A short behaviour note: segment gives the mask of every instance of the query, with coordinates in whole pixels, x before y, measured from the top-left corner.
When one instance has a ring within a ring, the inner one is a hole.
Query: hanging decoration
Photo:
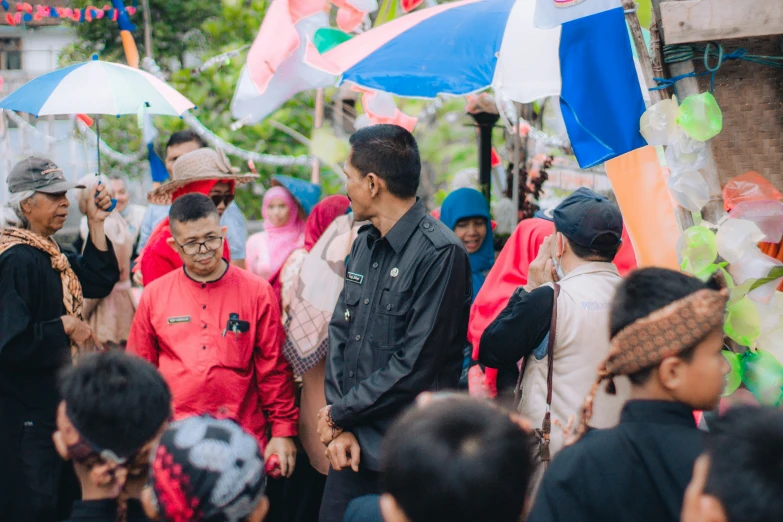
[[[229,64],[232,58],[239,56],[242,52],[250,47],[250,44],[242,46],[238,49],[233,50],[220,54],[208,59],[198,67],[191,70],[191,76],[196,76],[205,71],[214,67],[221,67],[224,65]]]
[[[393,98],[390,94],[369,89],[365,89],[354,85],[351,89],[362,94],[362,104],[365,113],[356,119],[354,125],[356,129],[371,125],[382,124],[392,124],[400,126],[411,132],[418,121],[417,117],[410,116],[401,111],[397,106]]]
[[[783,353],[779,339],[783,330],[783,293],[776,290],[783,279],[783,262],[763,253],[759,247],[760,242],[778,243],[783,236],[783,197],[769,182],[753,171],[727,182],[723,190],[725,209],[731,212],[715,224],[704,221],[683,231],[680,236],[677,249],[682,269],[704,280],[717,270],[723,271],[730,291],[723,328],[725,335],[745,350],[724,353],[732,368],[727,378],[726,394],[735,391],[741,381],[761,404],[779,407],[783,399]],[[694,213],[694,222],[700,222],[700,212],[710,197],[706,182],[700,171],[705,165],[705,142],[720,133],[723,124],[721,109],[710,92],[687,97],[678,105],[675,99],[662,101],[649,108],[640,120],[640,131],[648,143],[666,146],[665,156],[671,173],[668,185],[673,198],[681,206]]]
[[[222,139],[201,123],[193,114],[187,112],[182,115],[183,121],[197,134],[209,144],[222,149],[226,154],[238,157],[246,161],[252,161],[256,163],[282,167],[303,166],[311,167],[313,161],[309,156],[303,155],[296,156],[290,155],[278,155],[262,154],[238,148]],[[142,68],[163,81],[164,75],[154,59],[145,57],[142,62]]]
[[[126,61],[130,67],[139,68],[139,53],[134,39],[132,34],[135,29],[135,25],[130,21],[129,16],[131,11],[136,12],[134,7],[125,8],[123,0],[111,0],[116,14],[116,18],[112,18],[117,21],[120,32],[121,41],[126,59]]]
[[[278,0],[271,3],[256,37],[249,50],[230,106],[233,117],[238,120],[237,127],[256,123],[267,117],[297,93],[331,85],[337,81],[335,77],[311,67],[302,61],[307,42],[312,40],[318,30],[329,27],[329,16],[324,10],[326,0]]]
[[[136,13],[136,7],[119,8],[117,4],[121,4],[121,0],[112,0],[114,7],[107,5],[102,7],[88,6],[82,9],[38,4],[34,5],[26,2],[15,2],[11,4],[6,0],[2,0],[0,4],[6,13],[5,21],[12,26],[33,21],[38,21],[49,18],[65,19],[80,23],[98,20],[105,18],[115,21],[120,20],[124,13],[125,17]]]

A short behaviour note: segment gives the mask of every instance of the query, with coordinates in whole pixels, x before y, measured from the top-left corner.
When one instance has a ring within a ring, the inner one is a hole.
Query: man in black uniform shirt
[[[462,362],[462,345],[466,335],[472,289],[468,257],[459,239],[439,221],[429,216],[422,201],[415,197],[420,177],[420,158],[415,138],[407,131],[395,125],[377,125],[359,130],[350,139],[352,150],[344,169],[347,176],[346,188],[357,221],[368,220],[372,223],[361,228],[351,251],[344,286],[330,324],[325,387],[328,406],[319,413],[319,432],[332,465],[328,475],[320,516],[320,522],[341,522],[348,503],[358,496],[380,492],[380,444],[385,433],[397,415],[409,405],[421,391],[457,388]]]

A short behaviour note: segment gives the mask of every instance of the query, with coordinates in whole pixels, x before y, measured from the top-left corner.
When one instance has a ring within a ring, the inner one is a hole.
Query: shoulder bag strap
[[[560,288],[559,284],[554,283],[554,292],[553,305],[547,349],[548,364],[547,377],[547,394],[546,399],[547,407],[541,430],[541,460],[547,464],[551,457],[549,448],[551,429],[551,406],[553,391],[553,375],[554,353],[557,323],[557,304]]]

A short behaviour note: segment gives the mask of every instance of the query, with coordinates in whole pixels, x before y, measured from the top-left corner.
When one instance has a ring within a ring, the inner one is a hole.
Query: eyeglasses
[[[235,197],[233,194],[226,194],[224,195],[218,195],[210,196],[210,198],[216,207],[220,205],[222,201],[226,207],[232,203]]]
[[[181,245],[176,243],[186,255],[195,255],[201,252],[201,247],[204,247],[205,252],[211,252],[219,249],[223,242],[223,236],[218,236],[216,237],[210,237],[202,242],[194,241]]]

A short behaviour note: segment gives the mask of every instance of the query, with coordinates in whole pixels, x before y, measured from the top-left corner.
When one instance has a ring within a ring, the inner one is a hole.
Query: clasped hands
[[[335,471],[340,471],[349,467],[356,473],[359,469],[360,456],[361,450],[358,441],[352,433],[344,431],[343,429],[335,424],[331,417],[331,406],[326,406],[318,412],[318,421],[317,430],[320,440],[326,447],[325,453]]]

